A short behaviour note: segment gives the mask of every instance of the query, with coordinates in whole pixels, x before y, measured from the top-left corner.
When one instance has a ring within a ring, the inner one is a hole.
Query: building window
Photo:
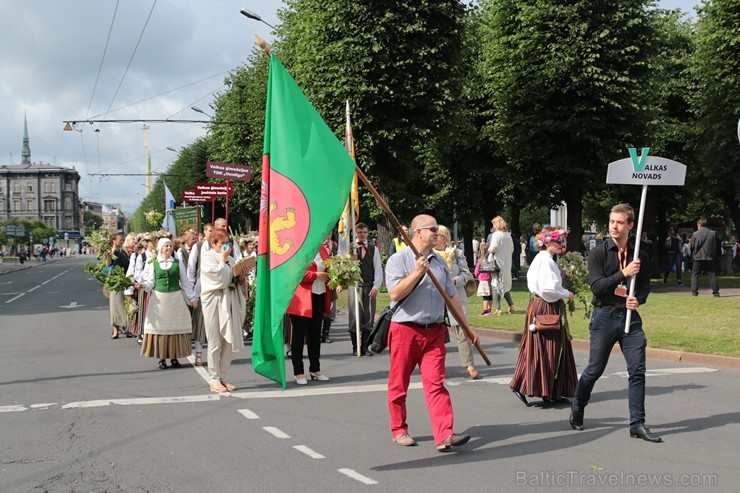
[[[0,197],[0,211],[4,211],[5,209],[5,204],[4,199],[1,199]]]
[[[73,191],[72,183],[66,183],[65,186],[65,190],[68,191]]]
[[[20,193],[20,184],[18,183],[14,183],[13,186],[13,192],[16,193]]]
[[[27,199],[26,202],[26,211],[29,212],[30,212],[34,211],[34,200],[32,199]]]
[[[45,217],[44,220],[48,226],[53,227],[51,228],[56,228],[56,226],[55,217],[51,216],[52,217]]]
[[[72,201],[70,197],[66,197],[64,200],[64,209],[67,210],[71,210],[72,208]]]
[[[70,230],[72,229],[72,218],[70,217],[66,217],[65,220],[65,229]]]
[[[44,200],[44,211],[48,212],[53,211],[55,211],[55,201],[53,200]]]
[[[33,191],[33,183],[31,182],[27,182],[27,192],[32,193]]]
[[[13,210],[16,212],[20,212],[21,210],[21,200],[19,199],[14,199],[13,202]]]

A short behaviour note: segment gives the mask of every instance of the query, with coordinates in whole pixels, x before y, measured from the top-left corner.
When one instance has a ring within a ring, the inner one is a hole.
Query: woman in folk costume
[[[527,282],[531,295],[526,314],[524,332],[520,345],[514,377],[510,383],[511,389],[524,404],[528,405],[526,397],[541,397],[544,401],[557,400],[573,396],[578,381],[563,298],[573,301],[574,294],[563,287],[561,272],[552,257],[561,252],[567,234],[564,230],[546,226],[539,234],[537,240],[540,251],[533,260],[527,272]],[[536,330],[535,317],[544,314],[560,314],[560,328],[556,330]]]
[[[200,262],[200,298],[206,334],[208,342],[208,355],[207,362],[211,391],[221,393],[234,390],[237,388],[226,380],[234,353],[243,349],[244,343],[241,330],[246,314],[245,281],[239,277],[236,283],[232,282],[232,268],[235,263],[234,258],[230,256],[232,247],[228,240],[227,232],[215,228],[209,238],[210,250],[203,250]]]
[[[463,309],[463,315],[468,318],[468,301],[465,286],[471,275],[464,253],[452,244],[449,229],[441,225],[438,228],[438,238],[437,243],[434,247],[434,252],[444,258],[451,272]],[[471,379],[477,379],[479,375],[474,367],[472,345],[458,321],[449,313],[450,324],[455,331],[461,363],[466,370]]]
[[[497,216],[492,219],[493,229],[494,230],[490,238],[488,252],[494,256],[500,269],[498,273],[492,275],[492,294],[496,309],[494,315],[499,316],[502,314],[501,305],[501,296],[505,298],[508,305],[508,313],[514,314],[514,304],[510,293],[512,286],[512,256],[514,249],[512,237],[508,231],[506,222],[501,216]]]
[[[135,286],[151,293],[144,323],[144,338],[141,355],[147,357],[157,357],[159,361],[158,365],[160,369],[167,369],[166,359],[170,359],[172,367],[178,368],[182,366],[177,359],[191,355],[190,345],[191,319],[187,304],[195,304],[194,293],[188,287],[185,266],[181,266],[173,254],[173,242],[167,238],[161,238],[157,244],[157,257],[151,262],[146,264],[143,273],[143,283]]]
[[[134,284],[143,282],[143,271],[146,264],[148,244],[147,239],[149,235],[139,234],[136,239],[136,245],[130,259],[129,267],[127,271],[126,275],[132,279]],[[131,325],[131,332],[139,336],[138,341],[140,345],[143,341],[142,334],[144,314],[144,300],[148,300],[143,289],[136,289],[133,285],[125,290],[124,294],[136,304],[137,308],[136,314]]]
[[[301,281],[287,309],[290,319],[292,328],[291,345],[291,356],[295,379],[297,385],[307,385],[304,369],[303,356],[304,343],[308,346],[309,372],[311,380],[328,381],[328,377],[320,371],[320,355],[322,324],[325,313],[330,313],[331,305],[331,292],[326,285],[330,279],[325,267],[324,260],[331,256],[330,243],[325,242],[320,248]]]

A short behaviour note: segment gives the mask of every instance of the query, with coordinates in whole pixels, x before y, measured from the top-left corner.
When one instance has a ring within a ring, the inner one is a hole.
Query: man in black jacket
[[[569,423],[575,430],[583,430],[584,410],[588,403],[594,386],[606,367],[613,346],[618,342],[627,363],[629,388],[628,395],[630,418],[630,436],[652,442],[662,442],[661,438],[653,434],[645,424],[645,404],[646,338],[643,331],[641,317],[636,310],[638,306],[645,303],[650,290],[649,259],[646,251],[640,250],[638,260],[633,260],[635,244],[629,240],[630,231],[634,228],[634,210],[627,204],[619,204],[612,208],[609,220],[610,239],[590,251],[588,259],[589,282],[593,295],[594,308],[590,324],[590,345],[589,362],[578,383],[573,401]],[[628,296],[628,280],[636,275],[636,286],[634,296]],[[632,313],[628,334],[624,331],[628,309]]]
[[[716,272],[720,252],[721,244],[715,232],[710,229],[706,226],[707,222],[706,218],[701,217],[697,222],[697,230],[693,235],[691,239],[691,247],[693,262],[692,268],[691,291],[693,296],[698,296],[698,280],[700,273],[706,273],[709,277],[710,285],[714,297],[719,297],[719,287]]]

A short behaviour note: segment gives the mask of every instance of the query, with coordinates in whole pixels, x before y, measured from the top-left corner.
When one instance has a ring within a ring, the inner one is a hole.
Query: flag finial
[[[255,34],[256,39],[257,43],[266,54],[270,55],[270,50],[269,46],[259,35]]]

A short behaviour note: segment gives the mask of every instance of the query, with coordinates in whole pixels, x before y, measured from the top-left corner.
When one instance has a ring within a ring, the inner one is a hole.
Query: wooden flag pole
[[[402,236],[409,248],[411,248],[417,258],[421,257],[420,253],[387,204],[367,178],[360,168],[356,165],[356,173],[375,198],[393,225]],[[451,299],[430,270],[428,269],[427,274],[443,298],[449,310],[455,319],[460,325],[468,338],[472,341],[476,338],[469,327],[463,314],[459,313],[457,309],[453,304]],[[474,345],[488,366],[491,366],[491,361],[478,341]]]
[[[261,48],[268,56],[271,55],[269,46],[267,44],[259,35],[255,34],[257,44],[261,47]]]

